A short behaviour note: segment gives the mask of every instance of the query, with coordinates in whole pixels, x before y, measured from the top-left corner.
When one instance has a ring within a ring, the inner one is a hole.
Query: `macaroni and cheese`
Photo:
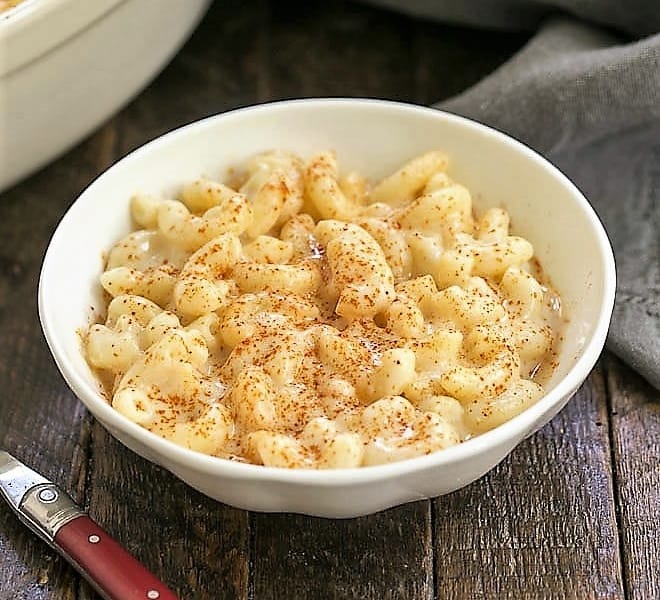
[[[223,183],[203,177],[184,185],[175,199],[138,194],[130,202],[136,229],[110,249],[101,282],[109,298],[105,321],[91,326],[84,339],[87,362],[100,373],[113,407],[132,421],[180,445],[216,456],[275,467],[338,468],[380,464],[435,452],[493,428],[519,414],[543,395],[542,376],[552,369],[561,319],[559,298],[544,282],[530,242],[510,233],[508,212],[495,206],[475,217],[470,192],[446,174],[447,156],[435,151],[418,156],[372,187],[358,172],[339,173],[335,154],[323,151],[306,161],[287,151],[269,151],[252,157]]]
[[[16,6],[25,0],[0,0],[0,13],[8,10]]]

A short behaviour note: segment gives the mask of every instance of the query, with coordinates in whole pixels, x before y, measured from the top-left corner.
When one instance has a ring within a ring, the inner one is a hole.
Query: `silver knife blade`
[[[7,452],[0,450],[0,497],[4,497],[22,522],[26,524],[31,530],[48,543],[52,545],[55,537],[59,529],[74,519],[85,514],[65,492],[52,482],[31,469]]]
[[[37,485],[51,483],[47,479],[34,471],[30,469],[7,452],[0,450],[0,493],[7,501],[14,510],[18,512],[22,500],[28,491]]]

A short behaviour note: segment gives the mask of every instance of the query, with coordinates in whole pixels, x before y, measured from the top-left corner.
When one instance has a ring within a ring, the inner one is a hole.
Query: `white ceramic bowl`
[[[358,516],[417,499],[449,493],[479,478],[505,457],[523,439],[542,426],[560,410],[588,375],[603,348],[614,300],[615,267],[609,242],[598,218],[577,188],[551,164],[522,144],[494,130],[462,118],[431,109],[380,101],[358,100],[302,100],[257,106],[212,117],[169,133],[130,154],[102,175],[80,196],[60,223],[45,257],[39,289],[39,310],[46,338],[65,380],[98,420],[120,441],[145,458],[160,464],[203,493],[234,506],[261,511],[290,511],[329,517]],[[107,404],[83,356],[77,329],[87,326],[91,306],[103,307],[98,278],[103,269],[102,253],[130,229],[128,200],[134,191],[168,191],[201,174],[218,174],[255,152],[281,147],[307,155],[328,147],[337,151],[341,165],[377,178],[389,173],[409,158],[427,150],[442,149],[451,156],[450,174],[472,191],[476,206],[502,205],[510,212],[515,231],[531,240],[542,263],[562,297],[569,319],[557,369],[549,384],[548,393],[539,402],[506,424],[460,445],[426,456],[388,465],[331,471],[289,470],[242,464],[199,454],[166,441],[127,420]]]
[[[41,166],[74,144],[125,103],[163,67],[183,43],[206,10],[210,0],[27,0],[0,15],[0,191]]]

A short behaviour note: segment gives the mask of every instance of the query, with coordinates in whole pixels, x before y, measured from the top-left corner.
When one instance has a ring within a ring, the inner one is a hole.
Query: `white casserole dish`
[[[37,169],[73,145],[134,96],[171,58],[187,38],[206,10],[210,0],[27,0],[14,8],[0,14],[0,191]]]

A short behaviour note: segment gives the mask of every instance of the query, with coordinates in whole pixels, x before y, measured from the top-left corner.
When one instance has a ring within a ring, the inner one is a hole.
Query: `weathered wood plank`
[[[410,52],[411,38],[409,20],[399,16],[355,3],[335,1],[323,2],[315,1],[306,3],[292,2],[272,2],[270,6],[271,19],[263,54],[266,70],[262,100],[304,97],[343,96],[360,96],[403,100],[412,98],[413,77]]]
[[[415,92],[414,101],[424,104],[431,104],[458,94],[486,76],[516,52],[527,40],[529,36],[523,33],[496,32],[484,30],[474,30],[442,24],[423,21],[416,22],[417,34],[415,38],[413,67],[415,78]]]
[[[303,598],[309,599],[356,598],[367,600],[396,599],[428,599],[433,597],[432,549],[430,544],[431,518],[428,502],[418,502],[366,517],[349,520],[332,520],[290,515],[254,515],[255,542],[253,560],[254,584],[254,598],[264,599]]]
[[[40,329],[36,305],[37,286],[41,260],[52,231],[72,200],[107,163],[108,132],[104,128],[83,144],[21,185],[0,195],[0,360],[0,445],[67,489],[77,501],[83,501],[90,422],[86,412],[65,385],[52,361]],[[0,600],[74,598],[77,577],[69,566],[22,525],[4,504],[0,502]]]
[[[597,368],[563,411],[543,429],[523,442],[513,453],[485,477],[464,489],[435,501],[436,539],[436,572],[439,597],[453,599],[481,597],[526,599],[547,598],[624,598],[613,496],[604,377]]]
[[[89,492],[90,514],[99,522],[130,552],[161,578],[182,598],[205,600],[247,598],[248,556],[248,540],[247,513],[233,509],[214,501],[190,488],[173,475],[134,454],[111,437],[100,424],[94,423],[92,436]],[[81,589],[80,599],[91,599],[97,597],[85,583]]]
[[[611,402],[611,432],[614,463],[614,477],[622,541],[622,555],[628,598],[641,600],[660,597],[660,527],[658,521],[660,506],[660,393],[652,388],[634,372],[610,354],[605,363]]]

